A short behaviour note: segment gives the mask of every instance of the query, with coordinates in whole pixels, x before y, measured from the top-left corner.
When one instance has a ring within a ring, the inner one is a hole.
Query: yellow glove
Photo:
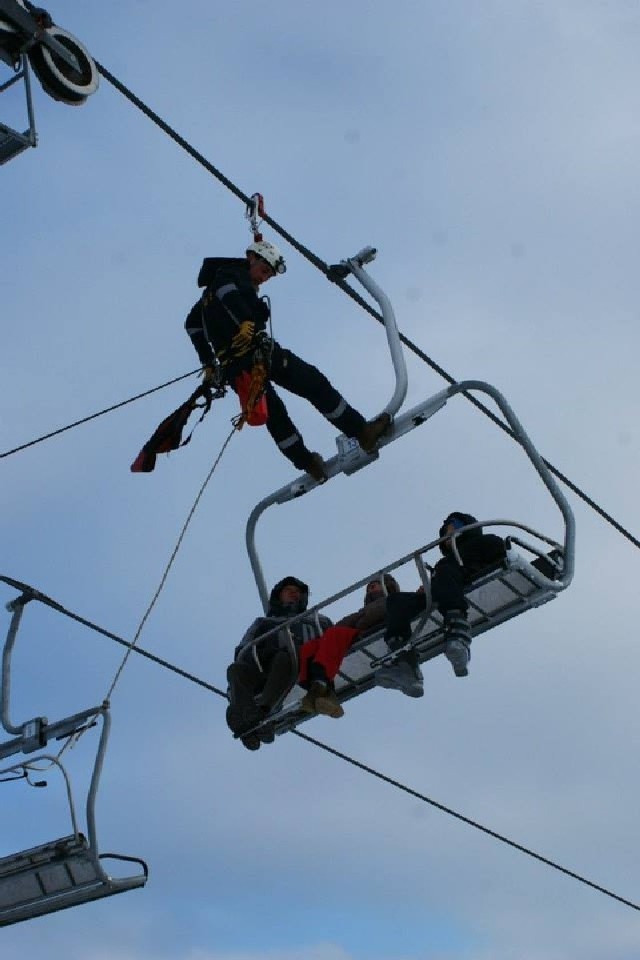
[[[243,321],[240,325],[238,331],[232,339],[231,344],[232,351],[237,355],[245,353],[252,346],[255,334],[255,324],[250,321]]]

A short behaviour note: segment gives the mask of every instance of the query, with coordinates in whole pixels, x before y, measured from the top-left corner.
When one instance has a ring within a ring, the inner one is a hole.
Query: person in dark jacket
[[[363,608],[341,619],[336,625],[328,628],[319,636],[304,643],[299,651],[299,670],[298,683],[308,690],[299,707],[304,712],[313,714],[317,713],[340,719],[345,713],[336,695],[333,684],[344,657],[357,637],[381,625],[385,621],[386,597],[380,578],[367,583]],[[399,592],[399,584],[390,574],[385,574],[384,578],[387,594]]]
[[[295,682],[297,671],[290,655],[290,636],[297,651],[307,641],[312,639],[332,625],[328,617],[321,615],[310,615],[287,627],[281,627],[290,619],[304,612],[308,606],[309,586],[293,576],[287,576],[276,584],[271,591],[267,616],[255,619],[235,649],[234,661],[227,670],[229,704],[226,714],[227,724],[234,734],[241,735],[263,721],[271,713]],[[242,743],[250,750],[258,749],[262,742],[271,742],[274,734],[266,725],[259,732],[241,736]],[[258,639],[268,633],[263,642]]]
[[[331,423],[347,436],[356,438],[365,452],[372,453],[380,437],[390,426],[390,417],[386,412],[369,422],[349,404],[320,371],[268,336],[266,328],[271,316],[268,300],[257,295],[261,285],[287,269],[280,251],[271,243],[261,240],[249,245],[245,258],[205,258],[198,279],[198,285],[205,288],[201,298],[190,311],[185,326],[208,377],[234,385],[238,376],[251,370],[257,357],[264,362],[268,370],[265,394],[268,412],[267,429],[280,450],[296,468],[307,472],[318,482],[327,478],[320,454],[309,451],[291,419],[283,402],[273,387],[274,383],[307,400]]]
[[[464,593],[465,587],[473,581],[483,569],[505,558],[505,545],[502,538],[493,534],[484,534],[480,526],[456,537],[456,546],[461,564],[456,557],[450,539],[443,540],[439,547],[443,557],[436,563],[431,580],[432,601],[444,618],[445,655],[450,662],[457,678],[467,676],[470,657],[471,632],[467,618],[468,605]],[[427,609],[424,592],[421,587],[416,593],[398,593],[388,598],[385,639],[391,650],[398,649],[408,641],[411,631],[411,620]],[[401,656],[394,664],[381,668],[377,676],[377,684],[385,688],[399,690],[409,696],[418,697],[423,695],[423,680],[416,655],[410,651]],[[439,537],[444,537],[478,521],[472,515],[454,511],[446,517],[439,531]]]

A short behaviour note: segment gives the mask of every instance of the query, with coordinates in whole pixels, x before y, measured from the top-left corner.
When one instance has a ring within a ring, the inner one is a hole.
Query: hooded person
[[[304,643],[312,639],[332,625],[328,617],[316,613],[301,618],[289,626],[284,626],[288,621],[307,610],[310,587],[296,577],[287,576],[274,585],[270,595],[267,614],[254,620],[235,649],[234,661],[227,670],[229,704],[226,714],[227,724],[233,733],[241,736],[242,743],[249,749],[258,749],[261,743],[273,741],[273,731],[266,726],[246,736],[241,735],[260,723],[272,712],[297,680],[297,663],[291,659],[291,642],[297,653]]]
[[[439,546],[442,556],[435,566],[431,578],[431,594],[433,603],[443,617],[444,627],[445,655],[451,664],[456,677],[467,677],[472,635],[467,617],[468,603],[465,597],[465,589],[484,569],[503,560],[505,556],[505,545],[502,538],[493,534],[484,534],[481,526],[455,536],[455,545],[461,564],[455,554],[451,537],[464,528],[478,522],[474,515],[455,511],[445,517],[439,531],[439,537],[443,539]],[[388,598],[385,639],[391,650],[396,650],[406,644],[411,635],[411,621],[426,609],[426,597],[420,588],[416,593],[398,593]],[[420,697],[424,694],[423,679],[416,655],[413,651],[407,651],[400,656],[395,663],[381,668],[376,679],[378,685],[388,689],[396,689],[411,697]]]
[[[349,437],[356,438],[364,452],[373,453],[380,437],[390,428],[391,418],[385,412],[369,422],[347,402],[320,371],[271,338],[267,331],[271,319],[268,298],[257,295],[262,284],[286,271],[285,259],[275,245],[260,239],[248,247],[245,258],[205,258],[197,282],[205,290],[188,315],[185,327],[201,362],[215,382],[229,383],[242,396],[242,382],[259,361],[265,372],[264,391],[266,428],[281,452],[297,469],[307,471],[317,482],[326,479],[325,467],[320,454],[309,451],[291,419],[282,400],[274,388],[275,384],[307,400],[337,429]]]

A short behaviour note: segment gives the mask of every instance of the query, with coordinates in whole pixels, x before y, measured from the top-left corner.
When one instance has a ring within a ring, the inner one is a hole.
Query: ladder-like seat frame
[[[70,835],[0,858],[0,927],[142,887],[148,878],[148,867],[142,859],[119,854],[99,853],[96,828],[95,804],[110,728],[110,705],[106,702],[51,723],[44,717],[36,717],[19,724],[12,722],[9,715],[11,659],[25,605],[35,600],[63,613],[64,609],[49,598],[23,583],[1,576],[0,580],[22,592],[6,606],[12,615],[2,654],[2,671],[0,687],[0,721],[11,738],[0,743],[0,760],[21,753],[30,756],[3,769],[0,774],[21,772],[26,778],[29,771],[42,769],[42,763],[59,768],[65,782],[72,826]],[[79,830],[69,777],[59,757],[45,752],[48,742],[65,739],[100,723],[102,728],[86,800],[86,833]],[[137,864],[142,870],[128,877],[113,877],[103,868],[104,859]]]
[[[477,572],[464,590],[469,607],[468,620],[473,638],[531,609],[552,601],[563,587],[563,554],[561,546],[552,542],[550,552],[534,547],[514,536],[505,539],[505,559]],[[393,572],[410,561],[415,562],[426,596],[426,610],[412,621],[412,635],[404,649],[413,649],[421,665],[444,652],[445,645],[443,617],[432,605],[430,585],[432,567],[424,556],[443,542],[444,537],[381,569],[270,632],[286,631],[290,656],[294,665],[293,674],[297,675],[298,658],[290,627],[298,620],[314,615],[349,595],[360,596],[365,584],[376,578],[380,579],[384,590],[384,574]],[[401,651],[391,651],[384,640],[384,626],[359,635],[346,655],[335,679],[335,690],[339,701],[343,703],[373,688],[376,684],[376,673],[380,667],[394,661]],[[277,735],[295,728],[314,716],[301,711],[300,702],[306,691],[293,683],[281,706],[264,721],[272,725]],[[495,525],[523,526],[511,521],[483,521],[482,529]],[[532,558],[526,557],[514,544],[529,551]],[[253,643],[257,647],[270,634],[265,634]],[[456,538],[471,528],[467,527],[456,532]],[[534,533],[531,528],[523,527],[527,532]],[[547,538],[535,535],[548,543]]]

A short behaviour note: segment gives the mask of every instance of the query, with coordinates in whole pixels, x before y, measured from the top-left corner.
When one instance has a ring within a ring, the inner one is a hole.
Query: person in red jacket
[[[284,258],[274,244],[261,240],[251,244],[246,251],[246,258],[205,258],[197,283],[205,290],[188,315],[185,328],[210,379],[221,378],[224,383],[235,384],[241,374],[251,370],[257,357],[268,368],[265,393],[268,415],[266,426],[277,446],[296,468],[307,472],[318,482],[327,478],[320,454],[309,451],[272,384],[277,385],[309,401],[330,423],[347,436],[356,438],[364,452],[373,452],[381,435],[389,429],[392,420],[386,412],[368,421],[350,405],[318,369],[283,347],[266,332],[271,319],[268,299],[257,296],[260,286],[286,270]]]
[[[379,578],[367,583],[363,607],[339,621],[336,625],[328,628],[319,636],[303,643],[299,651],[299,672],[298,683],[307,688],[307,693],[301,702],[301,709],[307,713],[316,713],[338,718],[344,716],[344,710],[335,693],[334,681],[343,659],[357,637],[381,625],[385,620],[387,595],[399,592],[399,583],[389,574],[384,574],[386,593]]]

